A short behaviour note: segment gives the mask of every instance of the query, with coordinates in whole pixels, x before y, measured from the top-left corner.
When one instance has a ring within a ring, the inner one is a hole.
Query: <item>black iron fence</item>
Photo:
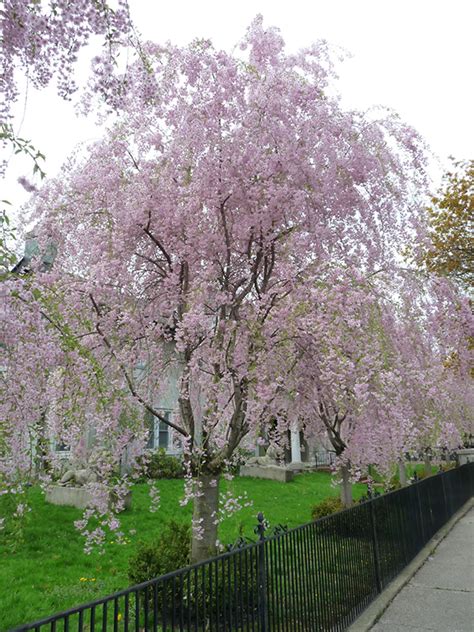
[[[266,538],[263,516],[259,513],[258,542],[238,548],[214,558],[16,629],[43,632],[145,632],[224,632],[270,632],[343,631],[413,558],[427,542],[472,495],[474,487],[474,462],[428,478],[402,489],[367,501],[352,508],[291,530]]]

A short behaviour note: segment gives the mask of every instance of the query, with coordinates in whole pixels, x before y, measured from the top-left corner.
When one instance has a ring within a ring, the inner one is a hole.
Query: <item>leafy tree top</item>
[[[432,200],[432,205],[429,210],[431,246],[424,256],[425,264],[429,270],[438,274],[449,276],[471,293],[474,286],[474,160],[453,162],[453,171],[446,173],[443,186],[439,192]]]

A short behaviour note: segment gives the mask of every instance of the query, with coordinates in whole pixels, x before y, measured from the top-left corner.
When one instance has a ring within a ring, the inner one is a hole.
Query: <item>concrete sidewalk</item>
[[[474,632],[474,507],[459,520],[459,521],[418,571],[399,593],[385,611],[379,621],[371,628],[372,632]]]

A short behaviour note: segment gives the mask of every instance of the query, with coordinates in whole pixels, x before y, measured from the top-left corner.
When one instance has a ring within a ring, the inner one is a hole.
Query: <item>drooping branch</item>
[[[144,260],[151,264],[157,268],[160,275],[163,279],[166,275],[166,272],[157,260],[137,252],[134,252],[135,256]]]
[[[131,395],[149,412],[161,421],[178,432],[178,433],[187,438],[188,433],[183,429],[165,417],[153,406],[142,397],[135,387],[133,380],[123,362],[118,357],[109,339],[102,330],[99,322],[96,322],[95,329],[100,336],[109,352],[116,362],[125,380]],[[100,319],[101,313],[100,308],[91,293],[90,296],[90,300],[97,315]]]
[[[230,197],[230,193],[221,203],[219,206],[219,212],[222,223],[224,233],[225,245],[225,265],[223,268],[224,277],[223,280],[223,289],[228,291],[229,287],[229,280],[231,269],[231,259],[232,245],[228,227],[226,213],[225,208],[226,204]]]
[[[331,422],[326,403],[321,400],[318,403],[318,415],[328,432],[328,437],[335,450],[337,455],[341,455],[347,446],[340,433],[340,427],[342,422],[346,415],[340,420],[338,415],[336,412],[334,419],[334,423]]]
[[[142,228],[145,233],[158,248],[163,255],[166,260],[168,264],[169,269],[172,270],[172,261],[170,256],[159,240],[155,237],[148,226]]]

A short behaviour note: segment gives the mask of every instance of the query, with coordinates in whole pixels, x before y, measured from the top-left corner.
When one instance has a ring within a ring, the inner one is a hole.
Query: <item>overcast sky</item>
[[[210,38],[218,48],[232,49],[257,13],[262,13],[266,24],[280,27],[289,50],[295,50],[322,38],[353,53],[339,68],[338,90],[346,107],[366,108],[378,104],[392,107],[408,122],[418,129],[439,158],[438,169],[433,168],[433,177],[437,179],[450,154],[458,158],[473,157],[474,127],[473,37],[474,3],[470,0],[278,0],[244,0],[233,2],[214,0],[183,0],[176,2],[157,0],[130,0],[132,16],[138,29],[145,38],[161,42],[168,40],[183,45],[196,37]],[[52,88],[37,94],[29,91],[25,109],[19,106],[16,128],[22,136],[29,138],[47,155],[46,168],[48,175],[55,175],[61,164],[77,143],[99,137],[101,132],[91,121],[76,117],[72,103],[61,102]],[[19,175],[31,176],[31,165],[23,159],[13,157],[0,196],[9,199],[17,210],[28,196],[16,182]]]

